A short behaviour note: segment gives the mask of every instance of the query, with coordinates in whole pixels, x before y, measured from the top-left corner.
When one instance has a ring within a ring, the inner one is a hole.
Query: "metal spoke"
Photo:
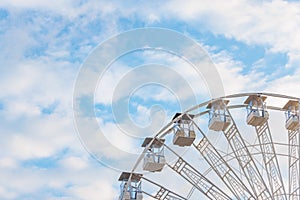
[[[300,144],[299,142],[300,136],[299,130],[292,130],[294,131],[289,130],[288,132],[289,138],[289,199],[292,200],[299,200],[300,198],[300,170],[300,165],[299,167],[300,162],[299,158]]]
[[[230,200],[230,197],[226,195],[223,191],[216,186],[203,175],[192,167],[192,166],[185,161],[181,158],[179,158],[176,163],[172,166],[168,166],[184,178],[189,182],[197,189],[210,199],[215,200]]]
[[[181,196],[170,190],[169,190],[163,186],[151,180],[144,177],[142,177],[142,179],[159,187],[159,189],[155,195],[151,195],[143,191],[141,191],[149,196],[153,197],[154,199],[161,200],[187,200],[187,199]]]
[[[121,184],[119,200],[142,200],[142,193],[158,200],[187,200],[195,198],[194,191],[199,191],[206,199],[221,200],[300,200],[300,115],[300,98],[278,94],[264,93],[244,93],[215,98],[201,103],[181,113],[176,113],[172,120],[161,129],[144,146],[144,150],[139,156],[134,164],[131,172],[119,179]],[[169,167],[173,173],[180,175],[192,187],[184,188],[179,181],[178,187],[185,190],[184,197],[168,189],[164,186],[145,177],[147,173],[137,176],[135,172],[140,167],[152,172],[164,174],[165,165]],[[268,122],[273,112],[285,113],[286,118],[285,127],[288,131],[287,135],[272,135]],[[232,110],[239,110],[243,108],[247,108],[247,124],[255,127],[253,137],[247,138],[248,130],[239,128],[240,120],[234,120],[235,115],[230,114]],[[203,171],[192,166],[185,157],[190,156],[192,152],[179,156],[177,151],[192,145],[198,151],[203,163],[199,163]],[[167,148],[167,155],[162,150],[157,157],[165,159],[145,159],[146,155],[157,152],[155,148],[161,148],[161,146]],[[157,189],[154,193],[142,190],[142,183],[141,179]],[[202,131],[203,119],[207,121],[208,129],[214,131],[210,136],[211,132]],[[168,163],[168,157],[173,153],[176,157],[175,163]],[[171,134],[173,134],[173,145],[167,145]],[[278,107],[278,103],[283,101],[287,102],[284,107]],[[172,149],[177,145],[176,152]],[[215,133],[222,133],[216,137]],[[216,138],[215,142],[211,138]]]
[[[272,193],[273,198],[277,200],[285,200],[287,199],[280,170],[277,157],[274,146],[272,142],[272,138],[268,123],[267,120],[263,125],[255,127],[256,131],[258,137],[265,166],[268,176],[270,186]]]
[[[238,200],[239,199],[254,199],[253,195],[243,183],[234,171],[229,165],[223,158],[218,151],[210,142],[204,133],[196,123],[194,122],[195,127],[198,129],[201,134],[203,138],[201,140],[198,145],[194,145],[194,146],[201,154],[212,168],[225,184],[232,192]]]
[[[236,125],[232,116],[228,110],[227,111],[233,123],[230,128],[229,127],[227,131],[224,131],[224,135],[225,135],[235,155],[236,159],[237,159],[242,170],[255,195],[257,200],[271,199],[271,195],[253,159]]]

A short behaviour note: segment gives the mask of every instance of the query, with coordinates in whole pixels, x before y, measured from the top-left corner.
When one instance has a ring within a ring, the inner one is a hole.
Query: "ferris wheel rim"
[[[181,113],[181,114],[174,118],[156,133],[151,142],[146,146],[145,147],[143,151],[139,156],[132,169],[130,173],[132,174],[135,173],[137,167],[141,162],[143,158],[144,155],[151,144],[156,138],[163,138],[170,130],[170,126],[177,120],[181,119],[183,115],[187,114],[202,107],[206,106],[210,103],[218,100],[231,99],[235,98],[246,97],[252,95],[262,96],[279,98],[292,100],[300,102],[300,98],[292,96],[285,95],[274,93],[269,93],[265,92],[257,93],[251,92],[253,93],[238,93],[230,95],[226,95],[221,97],[213,98],[209,100],[203,102],[192,107]],[[228,109],[241,108],[247,106],[244,104],[239,104],[241,105],[236,105],[228,106]],[[281,108],[273,106],[268,106],[268,110],[286,111],[282,108]],[[208,113],[208,111],[204,111],[201,113],[199,113],[197,117]],[[130,177],[129,180],[130,182]]]
[[[183,112],[175,118],[168,123],[155,134],[155,136],[153,136],[153,140],[145,147],[143,151],[140,155],[135,163],[133,169],[132,167],[131,173],[134,173],[136,169],[136,168],[140,163],[142,159],[142,156],[145,154],[146,150],[154,140],[160,136],[160,134],[167,130],[176,120],[180,119],[183,115],[188,113],[194,110],[207,105],[211,102],[213,101],[225,99],[229,99],[242,97],[246,97],[252,95],[262,95],[272,97],[282,98],[287,99],[300,101],[300,98],[292,96],[286,95],[282,95],[277,93],[259,92],[246,92],[244,93],[238,93],[232,94],[210,99],[190,108]],[[280,109],[275,107],[269,106],[268,105],[268,109],[273,110],[282,110]],[[243,106],[245,105],[241,105],[239,106]],[[202,113],[205,114],[207,113]]]

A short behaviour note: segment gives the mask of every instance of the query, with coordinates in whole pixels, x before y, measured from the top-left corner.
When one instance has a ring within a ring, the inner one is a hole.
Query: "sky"
[[[119,184],[117,180],[121,171],[131,170],[141,150],[140,146],[144,137],[151,136],[167,123],[176,112],[184,110],[219,94],[232,94],[244,92],[268,92],[300,97],[300,5],[299,1],[267,0],[237,0],[229,1],[207,0],[128,1],[82,0],[42,1],[0,0],[0,145],[0,199],[117,199],[119,194]],[[223,88],[218,94],[214,89],[215,83]],[[141,37],[139,30],[146,31],[147,38]],[[195,64],[204,67],[199,71],[191,65]],[[158,34],[151,35],[151,30],[159,30]],[[102,134],[94,136],[99,129]]]

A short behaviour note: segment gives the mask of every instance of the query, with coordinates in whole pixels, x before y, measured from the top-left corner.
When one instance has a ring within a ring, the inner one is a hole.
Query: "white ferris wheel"
[[[119,200],[138,200],[147,199],[170,200],[201,199],[223,200],[238,199],[244,200],[249,199],[265,200],[269,199],[280,200],[300,200],[300,134],[299,129],[300,98],[268,93],[245,93],[226,96],[214,99],[201,103],[182,113],[176,113],[172,120],[153,137],[145,139],[142,145],[144,149],[131,171],[121,173],[119,180],[121,183]],[[144,170],[140,173],[139,169]]]

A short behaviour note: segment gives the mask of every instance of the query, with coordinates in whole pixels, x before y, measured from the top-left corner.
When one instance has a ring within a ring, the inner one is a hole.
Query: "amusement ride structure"
[[[233,199],[243,200],[250,199],[265,200],[269,199],[276,200],[300,200],[300,156],[299,107],[300,99],[295,97],[268,93],[244,93],[215,98],[197,105],[181,113],[176,113],[171,121],[153,137],[147,137],[141,145],[144,150],[138,158],[131,171],[121,173],[119,179],[121,183],[119,200],[140,200],[144,199],[173,200],[198,199],[227,200]],[[177,190],[176,183],[171,184],[175,189],[171,189],[163,183],[151,179],[151,175],[163,176],[168,167],[168,174],[172,172],[174,176],[181,176],[181,182],[185,182],[185,187],[188,192],[184,195],[180,193],[185,189]],[[202,194],[203,198],[192,197],[195,190]],[[146,173],[137,173],[139,167],[143,169]],[[195,155],[193,159],[189,158],[191,150]],[[203,163],[203,168],[196,164],[199,160]],[[147,191],[152,185],[157,191]],[[142,186],[147,183],[147,187]]]

